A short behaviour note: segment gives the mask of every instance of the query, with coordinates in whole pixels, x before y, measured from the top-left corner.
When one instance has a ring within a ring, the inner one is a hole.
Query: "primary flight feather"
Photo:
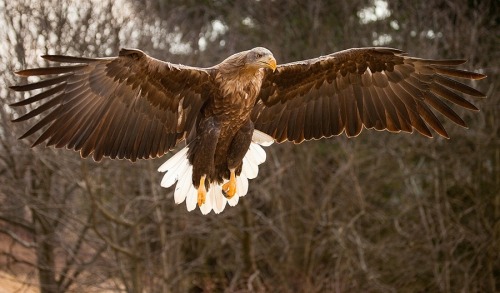
[[[262,147],[274,142],[293,141],[297,143],[307,140],[338,135],[344,132],[350,137],[359,135],[363,128],[399,132],[418,132],[429,137],[433,136],[431,130],[448,139],[448,134],[434,112],[438,112],[457,124],[466,127],[465,123],[448,104],[454,104],[473,111],[479,110],[463,96],[484,97],[483,93],[455,79],[476,80],[484,78],[482,74],[455,68],[465,60],[434,60],[409,57],[400,50],[389,48],[355,48],[308,60],[278,65],[271,52],[264,48],[259,47],[232,55],[213,67],[201,68],[173,64],[155,59],[137,49],[122,49],[116,58],[89,58],[54,55],[41,56],[47,60],[71,65],[21,70],[17,74],[23,76],[51,76],[40,81],[10,87],[16,91],[43,90],[10,106],[23,106],[38,102],[32,111],[14,120],[18,122],[42,115],[21,139],[41,130],[41,134],[33,144],[37,145],[45,141],[48,146],[65,147],[79,151],[83,158],[91,155],[97,162],[104,157],[134,160],[159,157],[176,147],[179,142],[186,141],[186,146],[161,166],[158,171],[166,172],[161,183],[166,188],[177,182],[173,197],[176,203],[186,202],[188,210],[194,210],[198,204],[203,214],[222,211],[227,204],[234,206],[248,191],[248,180],[257,177],[259,164],[265,162],[266,154]]]

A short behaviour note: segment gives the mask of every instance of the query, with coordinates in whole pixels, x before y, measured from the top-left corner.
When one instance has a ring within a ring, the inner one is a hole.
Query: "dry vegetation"
[[[365,24],[359,21],[358,12],[373,3],[369,0],[341,1],[203,1],[95,0],[83,5],[78,1],[14,1],[0,0],[0,97],[0,237],[0,284],[14,277],[39,286],[41,292],[300,292],[496,292],[500,290],[500,125],[498,38],[500,12],[497,1],[444,1],[388,1],[391,15]],[[290,143],[270,147],[259,177],[251,182],[249,193],[236,208],[229,208],[221,214],[204,217],[197,211],[188,214],[183,206],[174,206],[172,191],[160,188],[160,174],[155,170],[165,159],[135,163],[106,160],[100,164],[80,159],[77,153],[40,147],[29,149],[30,142],[15,139],[26,129],[9,121],[18,115],[7,104],[22,98],[7,90],[7,86],[23,81],[12,74],[12,70],[41,65],[40,54],[55,53],[94,56],[115,55],[120,47],[137,47],[160,59],[201,66],[212,65],[231,53],[260,45],[272,50],[280,63],[315,56],[346,48],[371,45],[385,35],[385,46],[401,48],[414,55],[433,58],[469,57],[467,68],[480,69],[490,77],[474,85],[489,95],[487,99],[474,101],[482,111],[477,113],[462,113],[469,126],[468,130],[446,123],[451,139],[428,139],[415,134],[397,135],[365,130],[356,140],[342,137],[294,145]],[[31,292],[32,287],[25,285],[18,292]]]

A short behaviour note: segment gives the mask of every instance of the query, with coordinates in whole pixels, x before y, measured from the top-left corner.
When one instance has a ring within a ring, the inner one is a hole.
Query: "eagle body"
[[[264,75],[264,68],[259,66],[245,66],[247,51],[233,55],[211,69],[211,75],[213,79],[213,83],[217,85],[218,90],[213,92],[201,112],[200,121],[196,126],[196,135],[192,140],[188,139],[188,144],[192,145],[188,156],[190,163],[193,167],[193,185],[197,188],[203,174],[207,174],[206,188],[209,189],[210,182],[223,183],[224,179],[230,179],[230,168],[236,168],[236,176],[241,174],[241,164],[244,156],[249,148],[254,127],[250,117],[258,96]],[[261,51],[262,56],[272,58],[272,54],[266,49],[256,47],[255,51]]]
[[[484,79],[484,74],[456,68],[466,60],[439,60],[411,57],[398,49],[373,47],[350,49],[311,59],[278,65],[271,52],[264,48],[259,47],[232,55],[213,67],[201,68],[160,61],[137,49],[122,49],[116,58],[92,58],[51,55],[42,56],[45,60],[68,64],[17,71],[20,76],[46,76],[40,80],[10,87],[17,92],[37,91],[30,96],[10,105],[16,107],[31,105],[31,110],[12,121],[17,122],[32,120],[36,121],[21,138],[41,132],[33,146],[46,142],[47,146],[64,147],[80,152],[82,157],[92,156],[97,162],[104,157],[132,160],[154,158],[161,156],[174,149],[182,142],[187,143],[157,169],[165,173],[161,182],[163,188],[175,185],[174,198],[175,203],[186,202],[187,209],[192,212],[198,205],[203,215],[211,212],[220,213],[227,204],[233,206],[248,192],[248,180],[258,176],[258,166],[266,160],[266,154],[263,148],[275,142],[291,141],[298,143],[303,141],[344,134],[354,138],[364,129],[384,130],[395,133],[416,131],[427,137],[433,137],[432,131],[448,139],[448,134],[437,114],[461,126],[467,127],[462,118],[452,109],[453,105],[474,111],[479,110],[465,97],[480,98],[485,95],[461,81]]]

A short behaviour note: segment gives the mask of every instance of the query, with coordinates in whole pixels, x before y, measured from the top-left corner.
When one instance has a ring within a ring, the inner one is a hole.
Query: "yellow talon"
[[[224,195],[227,199],[231,199],[236,193],[236,186],[235,169],[230,169],[230,180],[222,186],[222,190]]]
[[[197,193],[198,198],[197,203],[198,201],[198,206],[201,207],[205,202],[206,198],[206,194],[207,192],[205,186],[205,181],[206,175],[203,175],[200,180],[200,182]]]

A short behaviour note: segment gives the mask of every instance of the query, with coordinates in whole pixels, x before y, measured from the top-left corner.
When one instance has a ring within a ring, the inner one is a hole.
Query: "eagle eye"
[[[255,55],[257,59],[261,58],[263,55],[260,53],[256,53],[256,55]]]

